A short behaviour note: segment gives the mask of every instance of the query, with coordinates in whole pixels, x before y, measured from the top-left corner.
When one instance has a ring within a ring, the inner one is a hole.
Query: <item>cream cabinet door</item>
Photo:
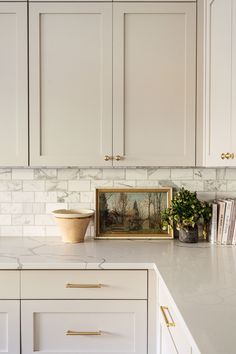
[[[0,353],[9,354],[20,354],[20,300],[0,300]]]
[[[99,353],[120,354],[147,354],[147,301],[143,300],[34,300],[22,300],[22,354],[31,354],[35,353],[52,354],[70,353],[81,354],[95,354]]]
[[[30,115],[30,161],[32,166],[72,166],[76,165],[87,166],[111,166],[111,160],[105,161],[103,157],[112,155],[112,3],[30,3],[29,8],[29,59]]]
[[[178,352],[173,341],[168,329],[165,324],[161,322],[159,325],[159,337],[158,350],[158,354],[178,354]]]
[[[28,166],[28,127],[27,68],[27,4],[14,2],[0,2],[0,94],[0,166]]]
[[[200,129],[198,143],[198,163],[207,166],[236,166],[236,0],[205,0],[199,3],[201,14],[199,17],[199,47],[198,51],[201,55],[198,60],[200,64],[198,72],[200,76],[198,81],[202,84],[199,87],[199,113],[198,117]],[[200,77],[203,76],[203,81]]]
[[[169,3],[115,3],[113,15],[114,25],[113,76],[114,80],[113,93],[113,138],[114,156],[118,156],[114,162],[114,166],[146,166],[150,165],[171,166],[187,166],[195,164],[195,87],[196,65],[196,3]]]

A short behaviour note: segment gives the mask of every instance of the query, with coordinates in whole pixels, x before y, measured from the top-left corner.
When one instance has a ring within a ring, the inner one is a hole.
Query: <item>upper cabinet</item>
[[[30,115],[30,165],[35,166],[72,166],[76,165],[89,166],[108,166],[112,164],[111,155],[112,157],[112,4],[106,3],[31,3],[29,11],[29,81]]]
[[[196,3],[174,3],[164,3],[115,3],[113,13],[113,131],[113,144],[114,166],[195,166],[195,87],[196,65]]]
[[[0,2],[0,93],[0,152],[0,166],[20,166],[28,164],[28,103],[27,64],[27,3]]]
[[[198,35],[199,41],[198,56],[198,153],[197,164],[207,166],[236,166],[236,0],[201,0],[199,3],[199,31]]]
[[[30,165],[35,166],[145,166],[156,165],[165,166],[174,165],[187,166],[195,164],[195,119],[196,19],[196,3],[166,3],[98,3],[30,3],[29,42],[30,143]]]

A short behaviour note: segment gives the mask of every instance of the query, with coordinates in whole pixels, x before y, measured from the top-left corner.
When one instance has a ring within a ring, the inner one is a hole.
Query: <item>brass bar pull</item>
[[[82,289],[97,288],[101,288],[102,286],[103,285],[99,283],[97,284],[79,284],[67,283],[66,286],[66,288]]]
[[[175,325],[175,324],[170,313],[169,308],[164,306],[160,306],[161,311],[165,321],[167,327],[174,327]],[[170,322],[166,313],[166,311],[167,311],[171,320]]]
[[[99,336],[103,333],[100,331],[93,332],[87,331],[89,332],[85,331],[87,332],[76,331],[68,330],[66,333],[67,336]]]

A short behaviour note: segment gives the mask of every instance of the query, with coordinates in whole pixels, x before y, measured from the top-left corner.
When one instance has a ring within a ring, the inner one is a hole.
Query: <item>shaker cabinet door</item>
[[[115,3],[113,15],[114,26],[113,33],[114,44],[113,55],[113,77],[114,81],[113,92],[113,132],[114,166],[189,166],[195,164],[195,87],[196,65],[196,3],[164,3]]]
[[[29,3],[29,70],[30,108],[30,161],[32,166],[77,166],[110,166],[112,161],[108,158],[112,155],[112,3]]]
[[[203,72],[202,90],[200,87],[198,92],[204,92],[202,100],[202,105],[199,111],[200,130],[199,134],[200,138],[198,151],[199,155],[199,164],[206,166],[236,166],[236,0],[205,0],[200,19],[204,17],[205,21],[199,25],[201,32],[202,38],[198,52],[202,54],[202,59],[203,65],[202,72],[200,66],[200,76]],[[201,122],[203,116],[203,124]]]
[[[0,2],[0,94],[0,166],[28,166],[28,120],[27,63],[27,3],[4,2]]]
[[[20,300],[0,300],[0,353],[5,354],[20,354]]]
[[[142,300],[58,300],[22,300],[22,354],[66,354],[70,353],[79,354],[147,354],[147,301]]]

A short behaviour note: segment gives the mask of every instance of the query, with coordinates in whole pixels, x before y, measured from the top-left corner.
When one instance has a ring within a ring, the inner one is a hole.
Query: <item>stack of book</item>
[[[210,234],[209,241],[213,243],[232,245],[236,245],[236,199],[223,199],[221,200],[217,200],[212,203],[212,211],[211,230]]]

